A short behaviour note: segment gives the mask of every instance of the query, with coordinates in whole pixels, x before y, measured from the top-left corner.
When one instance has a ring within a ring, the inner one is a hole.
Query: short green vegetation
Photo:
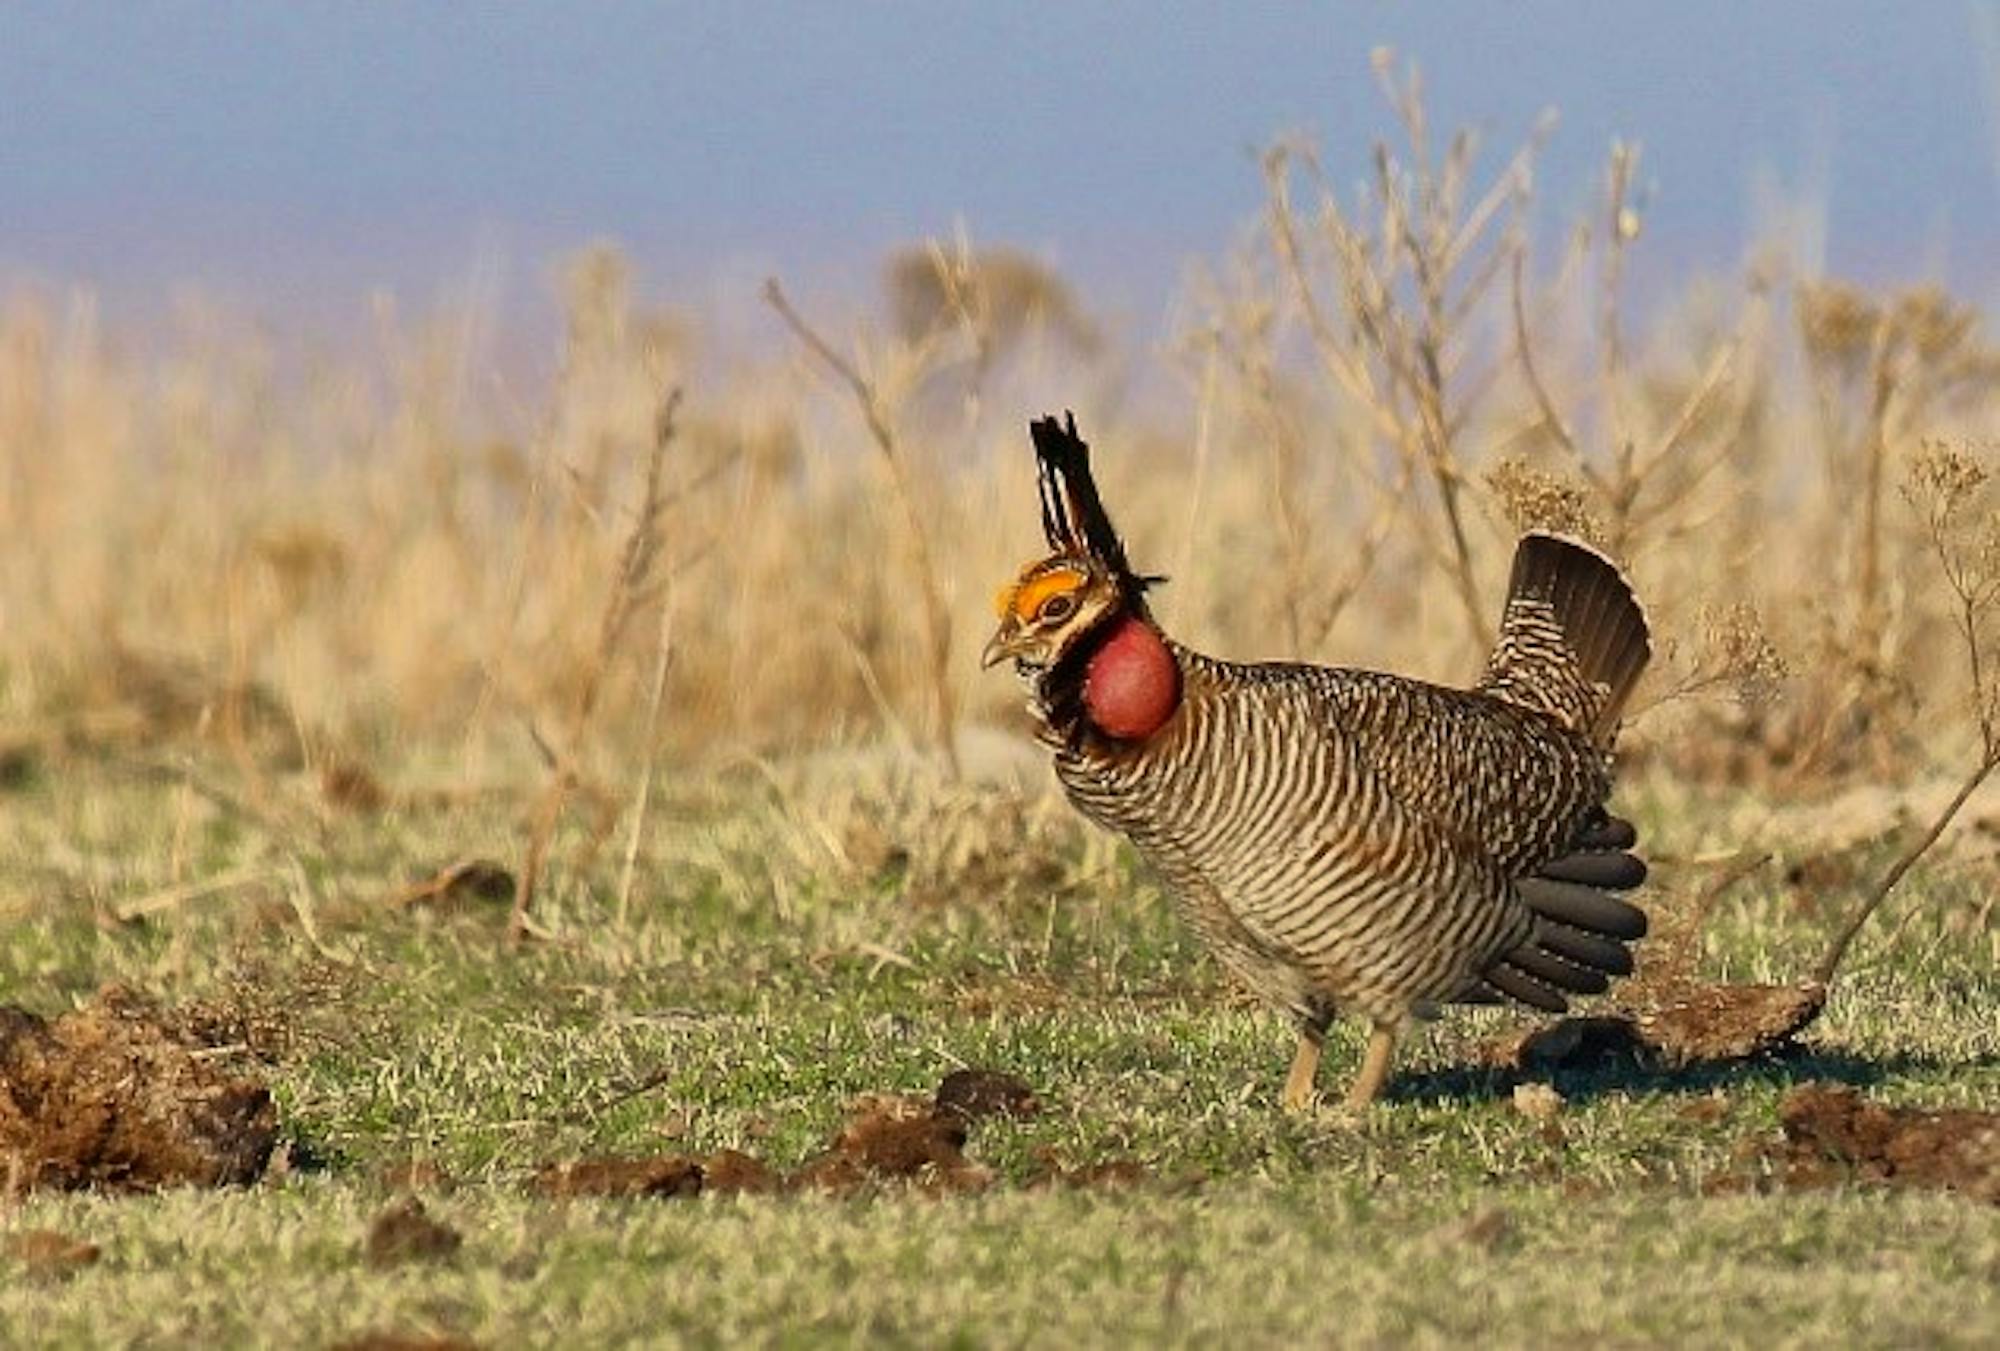
[[[511,1346],[641,1342],[919,1345],[1751,1343],[1980,1346],[2000,1340],[2000,1211],[1949,1192],[1785,1188],[1757,1158],[1790,1086],[1829,1079],[1898,1105],[2000,1108],[2000,981],[1979,864],[1938,856],[1878,920],[1800,1056],[1665,1074],[1618,1066],[1557,1072],[1555,1112],[1524,1112],[1483,1053],[1515,1018],[1462,1012],[1414,1037],[1386,1104],[1365,1120],[1285,1118],[1274,1104],[1291,1045],[1281,1022],[1235,997],[1123,850],[1075,825],[1059,804],[872,776],[837,791],[752,773],[663,792],[621,924],[622,838],[559,837],[535,943],[504,943],[505,903],[468,895],[398,906],[399,891],[461,857],[513,857],[522,803],[474,800],[279,821],[89,763],[50,765],[0,798],[0,1000],[53,1015],[115,980],[170,1003],[214,1005],[256,1031],[249,1049],[216,1054],[270,1081],[283,1113],[279,1167],[254,1190],[137,1197],[36,1195],[6,1203],[5,1233],[48,1228],[98,1246],[99,1260],[59,1275],[0,1255],[0,1345],[325,1345],[376,1333]],[[967,1195],[892,1180],[845,1194],[549,1200],[529,1185],[541,1164],[581,1157],[742,1150],[788,1171],[822,1150],[867,1094],[923,1094],[966,1065],[1017,1074],[1039,1095],[1037,1116],[978,1121],[965,1148],[992,1184]],[[1848,876],[1795,878],[1782,858],[1724,896],[1707,929],[1705,971],[1727,979],[1785,979],[1804,971],[1875,864],[1864,851]],[[382,1268],[363,1259],[370,1220],[399,1195],[391,1174],[415,1163],[445,1175],[424,1203],[465,1238],[454,1256]],[[1697,891],[1716,831],[1632,793],[1660,857],[1652,903],[1664,914]],[[1040,1176],[1119,1160],[1144,1171],[1124,1186],[1033,1185]],[[1349,1027],[1328,1048],[1325,1088],[1353,1067],[1360,1039]]]

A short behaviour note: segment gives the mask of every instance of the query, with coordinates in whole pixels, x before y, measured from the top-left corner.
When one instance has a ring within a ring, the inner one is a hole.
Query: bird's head
[[[1009,658],[1030,672],[1054,668],[1109,619],[1126,611],[1125,598],[1115,579],[1089,557],[1059,551],[1027,565],[1015,580],[1003,587],[996,598],[999,626],[983,652],[982,664],[989,667]]]
[[[1179,701],[1180,677],[1173,655],[1153,624],[1144,599],[1147,588],[1165,579],[1135,574],[1097,492],[1089,467],[1088,451],[1070,415],[1062,423],[1050,416],[1030,424],[1039,467],[1043,527],[1051,553],[1027,565],[998,595],[998,628],[984,650],[983,664],[989,667],[1010,658],[1036,688],[1038,705],[1052,726],[1075,728],[1087,719],[1097,730],[1124,740],[1144,737],[1163,724]]]

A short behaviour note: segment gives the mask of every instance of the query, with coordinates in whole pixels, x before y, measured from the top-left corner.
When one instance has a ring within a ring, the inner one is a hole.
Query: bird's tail
[[[1605,556],[1575,539],[1537,531],[1523,537],[1518,546],[1496,646],[1478,689],[1492,696],[1545,713],[1608,751],[1615,737],[1621,713],[1651,655],[1647,620],[1621,570]]]
[[[1637,835],[1630,823],[1600,811],[1577,833],[1569,853],[1541,867],[1536,875],[1515,881],[1516,890],[1535,918],[1532,938],[1493,962],[1460,998],[1462,1003],[1497,1002],[1503,995],[1550,1012],[1566,1012],[1569,996],[1604,992],[1614,978],[1630,974],[1634,964],[1629,945],[1645,935],[1648,926],[1645,911],[1614,894],[1638,888],[1648,874],[1644,862],[1632,852]]]

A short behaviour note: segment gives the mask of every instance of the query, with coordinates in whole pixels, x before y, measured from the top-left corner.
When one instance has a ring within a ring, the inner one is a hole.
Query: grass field
[[[1899,1105],[2000,1107],[2000,984],[1974,867],[1948,859],[1918,873],[1798,1054],[1670,1072],[1622,1062],[1554,1071],[1558,1111],[1520,1111],[1509,1073],[1480,1067],[1506,1016],[1456,1015],[1418,1038],[1386,1105],[1367,1119],[1287,1119],[1273,1105],[1290,1044],[1282,1023],[1234,997],[1130,859],[1029,790],[958,785],[847,761],[838,794],[818,775],[750,772],[665,785],[626,916],[616,913],[621,862],[611,850],[545,899],[542,939],[516,951],[504,942],[505,897],[393,905],[404,885],[452,859],[506,850],[520,805],[489,801],[332,815],[303,854],[262,823],[172,785],[82,760],[46,764],[14,781],[0,856],[0,996],[53,1014],[108,980],[229,1015],[256,1032],[215,1055],[269,1080],[280,1106],[282,1169],[252,1189],[136,1197],[35,1194],[9,1203],[6,1230],[52,1229],[101,1250],[83,1267],[18,1261],[0,1291],[0,1339],[16,1344],[326,1344],[373,1334],[460,1336],[490,1346],[637,1340],[1037,1344],[1089,1341],[1565,1344],[1580,1341],[1983,1345],[2000,1332],[2000,1209],[1952,1192],[1789,1188],[1756,1151],[1778,1138],[1777,1103],[1792,1085],[1827,1079]],[[975,1121],[965,1148],[979,1173],[875,1179],[836,1193],[612,1199],[545,1196],[533,1183],[544,1163],[740,1149],[788,1171],[818,1154],[868,1095],[925,1094],[965,1066],[1009,1072],[1033,1087],[1038,1113]],[[1786,979],[1805,968],[1882,850],[1840,878],[1788,883],[1785,857],[1726,895],[1708,924],[1703,972],[1720,979]],[[436,1260],[368,1261],[369,1223],[411,1182],[463,1246]],[[1667,860],[1701,855],[1716,831],[1641,784],[1627,798]],[[1666,923],[1714,867],[1661,865],[1653,904]],[[238,885],[206,896],[165,891],[174,856]],[[1005,860],[937,846],[967,819]],[[1359,1057],[1347,1027],[1329,1050],[1329,1077]]]

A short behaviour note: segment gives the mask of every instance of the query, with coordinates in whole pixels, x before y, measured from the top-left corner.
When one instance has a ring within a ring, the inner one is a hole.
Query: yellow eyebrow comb
[[[996,599],[998,612],[1004,617],[1010,613],[1018,619],[1030,619],[1051,596],[1072,591],[1082,586],[1087,579],[1081,572],[1068,568],[1057,568],[1040,574],[1002,590]]]

